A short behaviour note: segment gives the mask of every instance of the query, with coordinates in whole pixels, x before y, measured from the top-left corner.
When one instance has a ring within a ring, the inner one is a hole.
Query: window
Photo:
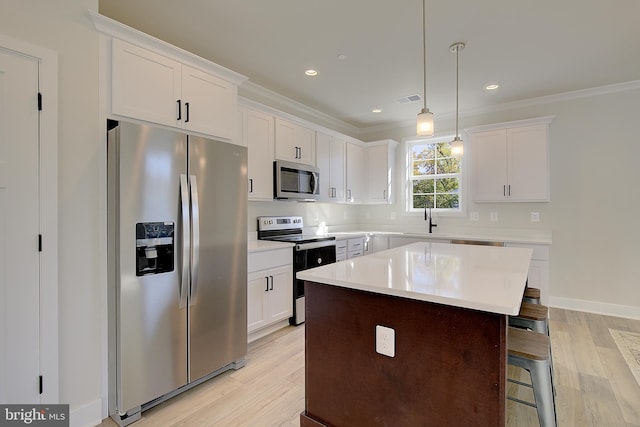
[[[407,212],[414,212],[419,211],[427,207],[443,212],[462,212],[461,188],[462,178],[462,160],[451,156],[450,143],[451,138],[432,138],[411,141],[407,142]]]

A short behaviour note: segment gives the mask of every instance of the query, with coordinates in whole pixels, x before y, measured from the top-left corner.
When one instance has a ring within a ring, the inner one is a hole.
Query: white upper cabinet
[[[364,203],[367,199],[367,187],[365,182],[366,162],[365,164],[366,156],[365,148],[363,146],[350,142],[346,142],[346,185],[347,191],[346,198],[348,202],[357,203]]]
[[[549,152],[548,129],[551,118],[545,118],[502,124],[502,127],[491,129],[484,128],[469,131],[472,148],[471,156],[472,164],[472,199],[477,202],[498,202],[505,201],[528,202],[540,202],[549,201]]]
[[[236,138],[237,88],[235,84],[213,74],[187,65],[173,59],[119,39],[115,38],[112,40],[111,71],[111,113],[117,115],[183,129],[231,141]]]
[[[392,185],[393,165],[395,157],[394,154],[397,143],[391,140],[368,144],[377,144],[372,146],[367,146],[367,163],[368,203],[392,203]]]
[[[274,118],[269,114],[247,108],[242,108],[244,119],[242,126],[242,132],[245,144],[248,148],[248,198],[251,200],[273,200],[273,172],[274,150]]]
[[[305,164],[315,166],[315,131],[309,128],[280,118],[275,118],[275,155],[276,159]]]
[[[319,201],[334,202],[345,202],[345,171],[346,141],[320,132],[316,132],[316,165],[320,170],[320,188]]]

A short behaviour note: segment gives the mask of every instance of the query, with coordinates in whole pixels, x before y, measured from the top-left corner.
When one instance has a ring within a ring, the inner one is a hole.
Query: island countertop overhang
[[[298,272],[297,279],[388,295],[507,315],[517,315],[526,283],[532,252],[529,248],[495,247],[426,242],[420,242],[333,264]]]

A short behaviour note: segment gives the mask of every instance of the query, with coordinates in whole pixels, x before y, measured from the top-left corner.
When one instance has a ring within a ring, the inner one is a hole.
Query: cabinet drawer
[[[347,259],[363,256],[363,251],[361,250],[356,250],[354,251],[349,251],[347,254]]]
[[[336,257],[336,262],[345,261],[347,258],[347,253],[345,252],[343,252],[339,254],[337,252]]]
[[[275,249],[266,251],[252,252],[248,254],[248,272],[251,272],[284,265],[292,264],[293,262],[292,248],[282,248],[280,249]]]
[[[352,239],[348,239],[348,248],[347,250],[351,252],[351,251],[362,250],[364,245],[364,238],[354,238]]]
[[[346,250],[348,245],[348,244],[347,240],[336,240],[336,251],[341,250]]]

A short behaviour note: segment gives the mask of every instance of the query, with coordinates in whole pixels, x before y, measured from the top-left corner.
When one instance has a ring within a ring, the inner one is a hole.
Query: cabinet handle
[[[267,276],[265,277],[266,281],[266,285],[265,292],[268,292],[269,290],[269,276]]]
[[[176,101],[177,103],[177,111],[178,109],[177,119],[178,121],[182,119],[182,113],[181,115],[182,109],[181,105],[181,101],[180,99]]]
[[[512,186],[508,185],[508,196],[512,195],[511,194],[511,190],[510,192],[511,188],[510,187]]]
[[[387,198],[387,190],[385,190],[387,189],[383,190],[383,199],[386,200]]]
[[[274,279],[273,276],[269,276],[271,280],[271,285],[269,290],[273,290],[273,283]]]
[[[253,193],[253,180],[251,177],[249,180],[249,193]]]
[[[302,159],[302,149],[303,148],[299,147],[299,157],[297,158]]]
[[[503,196],[506,197],[506,185],[503,185]]]
[[[185,102],[186,114],[186,116],[185,123],[189,122],[189,102]]]

